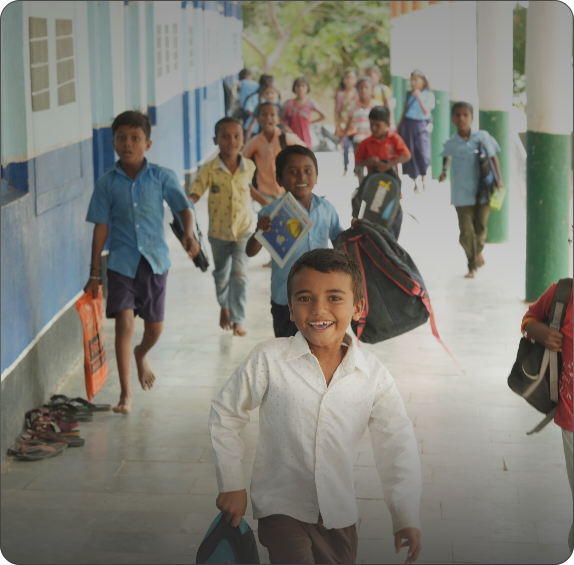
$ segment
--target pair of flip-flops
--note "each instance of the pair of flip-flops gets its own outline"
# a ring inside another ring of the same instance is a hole
[[[25,416],[26,429],[36,431],[45,431],[56,432],[55,423],[62,433],[78,435],[79,431],[75,429],[79,427],[79,421],[72,416],[66,411],[61,408],[56,409],[58,410],[38,409],[30,410]]]
[[[108,411],[111,409],[111,405],[107,404],[94,404],[80,397],[72,398],[60,394],[58,395],[54,395],[50,398],[50,402],[44,405],[50,407],[60,405],[65,405],[69,407],[74,408],[80,412],[91,413],[101,411]]]
[[[64,452],[67,446],[65,443],[55,443],[49,444],[43,441],[36,439],[24,439],[15,444],[8,450],[8,454],[13,456],[18,459],[29,461],[35,461],[44,459],[58,455]]]

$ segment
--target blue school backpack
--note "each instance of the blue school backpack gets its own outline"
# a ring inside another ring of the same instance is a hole
[[[238,527],[234,527],[223,519],[221,512],[210,526],[197,551],[196,564],[256,564],[260,563],[254,532],[243,518]]]

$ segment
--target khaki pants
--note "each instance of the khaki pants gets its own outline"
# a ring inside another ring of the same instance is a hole
[[[357,559],[358,539],[356,525],[338,529],[326,529],[320,516],[317,524],[305,523],[286,515],[276,514],[258,520],[258,535],[260,543],[268,549],[271,564],[355,564]]]
[[[490,212],[490,208],[489,204],[477,204],[472,206],[464,206],[456,207],[458,218],[460,233],[459,241],[465,252],[467,257],[469,271],[477,269],[477,255],[482,252],[486,240],[487,230],[486,226]]]

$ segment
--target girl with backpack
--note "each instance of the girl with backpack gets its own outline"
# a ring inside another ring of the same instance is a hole
[[[292,90],[296,98],[288,101],[285,106],[282,116],[282,120],[285,125],[289,127],[291,131],[304,141],[307,147],[311,149],[310,125],[325,119],[326,117],[319,105],[312,99],[308,95],[310,91],[310,85],[308,79],[303,76],[296,79],[293,84]],[[311,116],[314,111],[320,116],[311,122]]]
[[[407,93],[402,117],[397,128],[398,133],[404,140],[412,155],[412,159],[403,165],[403,173],[407,175],[414,180],[414,191],[416,195],[420,193],[417,181],[421,176],[423,190],[426,190],[425,178],[431,159],[431,153],[429,127],[432,116],[432,110],[435,106],[435,97],[429,86],[428,80],[422,71],[415,69],[411,74],[411,84],[412,90]]]

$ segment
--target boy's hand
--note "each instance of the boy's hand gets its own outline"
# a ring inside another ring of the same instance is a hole
[[[380,162],[375,165],[375,169],[379,172],[383,173],[386,172],[392,168],[392,164],[387,162]]]
[[[440,176],[438,180],[440,181],[438,182],[442,182],[446,179],[447,173],[443,171]]]
[[[395,543],[396,553],[399,553],[401,547],[408,547],[407,558],[404,564],[409,564],[414,563],[417,559],[421,549],[421,541],[420,543],[421,534],[420,529],[409,527],[408,528],[404,528],[395,533]],[[408,540],[402,543],[401,543],[403,539]]]
[[[562,352],[563,333],[552,329],[546,324],[539,322],[533,321],[526,324],[524,329],[529,337],[530,337],[550,350],[556,352]]]
[[[258,220],[257,225],[257,230],[261,229],[265,232],[269,232],[271,229],[272,223],[270,217],[271,216],[263,216]]]
[[[246,489],[243,490],[220,493],[217,498],[216,503],[217,508],[222,512],[227,523],[231,523],[232,527],[237,527],[241,523],[241,518],[245,515],[247,504],[247,496]]]
[[[90,278],[84,288],[84,292],[86,293],[91,291],[94,299],[98,298],[99,288],[99,280],[97,279],[92,279]]]
[[[191,235],[185,234],[182,238],[181,242],[183,247],[187,252],[190,258],[193,259],[199,254],[200,248],[199,242],[193,237]]]

